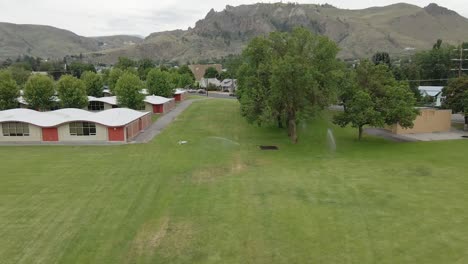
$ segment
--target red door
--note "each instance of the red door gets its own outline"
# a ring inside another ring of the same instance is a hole
[[[164,105],[153,105],[153,113],[164,113]]]
[[[56,128],[42,128],[42,138],[44,142],[55,142],[59,141],[58,133],[58,129]]]
[[[125,141],[125,132],[124,127],[119,127],[115,128],[109,127],[108,130],[108,135],[109,141],[117,141],[121,142]]]

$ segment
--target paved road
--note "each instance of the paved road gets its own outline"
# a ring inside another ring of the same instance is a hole
[[[226,93],[214,92],[208,92],[208,97],[214,98],[227,99],[237,100],[237,97],[233,96],[228,96],[230,95]]]
[[[170,124],[182,113],[195,101],[204,100],[206,99],[195,99],[193,100],[187,100],[177,105],[177,107],[168,113],[167,113],[161,117],[147,129],[132,140],[130,143],[147,143],[151,141],[155,137],[158,135]]]

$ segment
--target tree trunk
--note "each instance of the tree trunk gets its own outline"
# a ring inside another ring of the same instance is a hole
[[[282,119],[280,114],[279,116],[278,114],[277,119],[278,128],[282,129],[283,128],[283,124]]]
[[[465,116],[465,118],[464,131],[468,131],[468,113],[466,113]]]
[[[291,113],[289,114],[288,115],[288,132],[289,136],[291,139],[293,144],[296,144],[298,141],[297,131],[296,118],[295,113]]]
[[[363,132],[363,126],[359,126],[359,142],[362,138]]]

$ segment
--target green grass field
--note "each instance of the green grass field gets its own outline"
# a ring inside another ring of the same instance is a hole
[[[300,127],[300,144],[291,146],[284,131],[248,125],[239,115],[237,102],[229,100],[207,100],[196,102],[162,134],[148,145],[85,147],[0,147],[0,263],[237,263],[468,263],[468,161],[468,141],[421,143],[394,143],[367,136],[363,142],[356,142],[356,130],[335,128],[324,117]],[[337,153],[330,152],[326,138],[327,128],[333,128],[337,141]],[[276,152],[261,152],[257,145],[276,145],[281,148]],[[178,140],[188,140],[188,145],[177,145]]]

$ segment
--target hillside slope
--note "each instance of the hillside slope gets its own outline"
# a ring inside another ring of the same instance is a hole
[[[150,34],[143,43],[128,48],[106,51],[98,55],[94,55],[96,61],[111,63],[116,61],[119,56],[128,56],[136,59],[144,57],[184,62],[202,59],[216,58],[241,52],[250,39],[256,36],[267,34],[274,31],[288,31],[297,26],[303,26],[316,33],[326,35],[338,43],[341,47],[340,58],[356,58],[369,56],[377,51],[388,51],[394,54],[402,53],[406,48],[425,49],[430,48],[435,41],[440,38],[449,43],[457,43],[464,40],[468,40],[468,20],[455,12],[434,4],[421,8],[417,6],[406,4],[397,4],[384,7],[376,7],[360,10],[351,10],[339,9],[329,5],[297,4],[274,3],[270,4],[243,5],[236,7],[228,6],[221,12],[210,11],[205,18],[197,22],[195,27],[185,31],[181,30]]]
[[[69,31],[48,26],[34,25],[22,25],[7,23],[0,23],[0,59],[4,59],[9,57],[13,59],[20,55],[25,55],[36,56],[44,58],[60,58],[69,55],[98,51],[106,48],[119,48],[133,45],[137,43],[141,43],[142,39],[130,36],[115,36],[91,38],[81,36]]]

